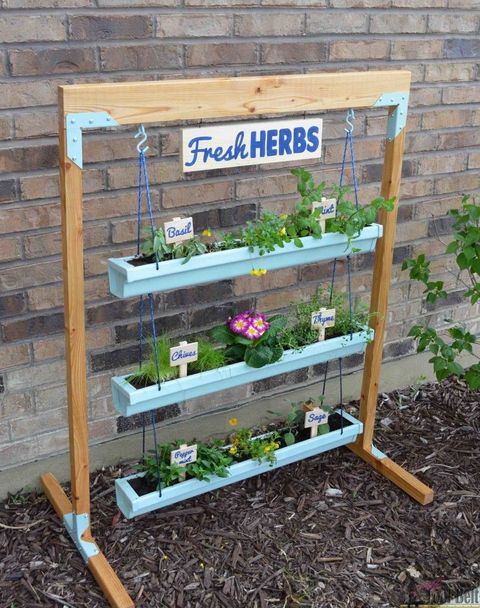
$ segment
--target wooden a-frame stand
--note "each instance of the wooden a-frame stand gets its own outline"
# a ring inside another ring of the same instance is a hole
[[[384,234],[376,246],[370,311],[377,313],[370,322],[375,331],[375,339],[367,347],[360,403],[360,417],[365,430],[356,443],[347,447],[424,506],[433,500],[433,491],[383,454],[372,443],[373,437],[393,253],[410,79],[409,71],[384,71],[355,73],[290,75],[61,86],[59,90],[59,126],[65,322],[71,479],[71,500],[51,473],[41,476],[44,490],[112,606],[119,608],[135,606],[123,585],[94,541],[90,524],[90,509],[84,292],[82,194],[82,130],[90,128],[215,118],[231,119],[279,114],[376,107],[387,107],[389,112],[381,193],[385,198],[396,197],[397,201],[394,212],[380,212],[378,221],[383,224]]]

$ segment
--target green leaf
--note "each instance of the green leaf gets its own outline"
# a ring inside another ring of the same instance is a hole
[[[245,354],[245,363],[251,367],[258,368],[265,366],[271,362],[272,352],[270,348],[266,346],[259,346],[258,348],[246,349]]]
[[[226,325],[221,325],[212,328],[206,333],[215,340],[221,343],[225,344],[230,345],[235,343],[235,336]]]
[[[284,441],[287,446],[292,445],[295,443],[295,435],[291,432],[290,431],[286,433],[283,436]]]
[[[458,244],[457,241],[453,241],[449,243],[446,249],[446,253],[451,254],[456,252],[458,248]]]

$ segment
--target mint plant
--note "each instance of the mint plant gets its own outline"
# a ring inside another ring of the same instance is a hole
[[[428,325],[414,325],[407,334],[417,339],[417,352],[430,351],[433,356],[429,360],[433,366],[436,377],[440,381],[451,375],[464,378],[471,390],[478,390],[480,386],[480,362],[474,364],[466,370],[457,358],[463,353],[468,353],[480,361],[480,357],[474,349],[478,348],[477,338],[463,326],[459,325],[447,329],[445,338]],[[453,240],[446,246],[446,253],[455,254],[455,259],[458,270],[458,280],[467,288],[463,296],[474,306],[480,299],[480,207],[474,198],[463,196],[461,209],[451,209],[448,214],[453,220]],[[402,270],[408,270],[410,278],[423,283],[426,302],[432,304],[448,297],[443,281],[431,281],[430,261],[421,253],[417,258],[403,261]]]

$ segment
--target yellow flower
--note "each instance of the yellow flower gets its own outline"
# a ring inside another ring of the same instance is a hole
[[[205,568],[205,566],[203,562],[200,562],[200,568],[203,569]]]
[[[264,452],[267,453],[271,451],[272,449],[273,448],[269,445],[268,445],[264,447]]]
[[[250,271],[250,275],[259,277],[263,276],[267,273],[267,269],[262,268],[260,269],[253,269]]]
[[[235,455],[237,452],[237,448],[233,446],[229,449],[229,453],[232,455]]]
[[[228,420],[228,424],[231,426],[236,426],[238,423],[238,419],[235,417],[233,417]]]
[[[286,233],[286,229],[284,226],[279,232],[280,235],[284,235],[288,234]]]
[[[202,231],[202,235],[206,237],[211,237],[212,235],[212,231],[208,228],[207,228]]]
[[[167,560],[169,559],[167,555],[165,553],[162,557],[163,560]]]
[[[280,214],[280,219],[285,220],[288,218],[288,214],[284,213],[282,214]]]
[[[278,449],[280,447],[280,443],[276,442],[274,443],[275,449]]]

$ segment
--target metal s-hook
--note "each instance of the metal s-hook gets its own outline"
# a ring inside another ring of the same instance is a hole
[[[145,153],[149,148],[149,146],[144,147],[146,148],[141,148],[141,147],[147,140],[147,135],[145,130],[144,125],[141,125],[138,130],[138,131],[135,136],[135,138],[141,137],[142,138],[138,143],[136,147],[139,154]]]
[[[346,120],[346,122],[348,126],[349,127],[344,130],[348,133],[352,133],[353,131],[354,125],[352,121],[355,120],[355,114],[353,109],[349,109],[347,113]]]

